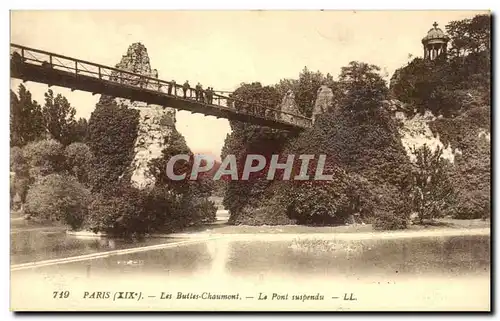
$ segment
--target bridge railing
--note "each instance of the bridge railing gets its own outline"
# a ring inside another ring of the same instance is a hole
[[[120,69],[66,56],[15,44],[10,44],[10,51],[12,59],[18,59],[23,62],[54,69],[75,74],[76,76],[83,75],[128,86],[135,88],[139,88],[168,95],[181,99],[192,101],[196,98],[196,90],[190,87],[184,93],[183,85],[135,73]],[[204,105],[210,105],[225,109],[229,109],[233,112],[250,115],[266,119],[271,119],[277,122],[290,123],[302,127],[310,127],[312,122],[311,119],[304,116],[282,111],[278,109],[244,101],[216,93],[213,93],[211,103],[207,99],[206,91],[203,91],[203,99],[199,98],[197,102]],[[235,103],[239,103],[243,108],[235,108]]]

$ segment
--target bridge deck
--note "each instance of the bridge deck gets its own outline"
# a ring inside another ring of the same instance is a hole
[[[141,101],[145,103],[171,107],[196,113],[245,122],[268,127],[287,130],[300,130],[311,126],[311,119],[302,116],[284,112],[277,109],[248,103],[215,93],[211,105],[206,100],[198,101],[193,96],[194,91],[191,87],[184,99],[180,84],[176,86],[169,91],[168,86],[172,87],[169,82],[162,80],[98,64],[56,54],[22,46],[11,44],[11,77],[36,82],[78,90],[86,91],[95,94],[101,94],[129,99],[133,101]],[[235,103],[245,108],[234,109]]]

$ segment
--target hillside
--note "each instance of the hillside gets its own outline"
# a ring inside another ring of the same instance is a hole
[[[289,90],[294,91],[299,110],[308,116],[315,115],[314,127],[297,136],[238,123],[231,122],[233,132],[226,140],[222,155],[235,154],[242,163],[246,154],[257,153],[267,156],[278,153],[283,156],[305,154],[327,154],[327,167],[334,176],[333,182],[323,183],[264,180],[263,173],[257,173],[247,182],[230,182],[223,201],[230,214],[230,222],[234,224],[304,224],[325,225],[349,223],[356,216],[367,222],[373,222],[376,228],[390,229],[405,228],[410,223],[423,222],[447,215],[457,218],[487,218],[490,214],[490,73],[489,16],[477,16],[471,19],[450,22],[446,27],[450,41],[448,54],[426,59],[417,58],[396,71],[388,85],[380,76],[378,67],[361,62],[352,62],[341,70],[338,81],[328,75],[304,69],[297,79],[287,79],[274,86],[263,87],[258,83],[244,84],[234,93],[241,99],[253,99],[262,104],[276,105]],[[318,104],[328,100],[326,108],[317,108]],[[325,98],[326,87],[332,95]],[[314,171],[316,165],[310,164],[309,171]]]

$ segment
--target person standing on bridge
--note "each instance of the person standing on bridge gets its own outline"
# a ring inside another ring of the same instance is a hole
[[[188,98],[186,96],[187,92],[190,88],[189,82],[186,80],[185,84],[184,82],[182,89],[183,87],[183,97],[184,99]]]
[[[175,80],[173,80],[169,83],[168,88],[168,95],[172,95],[172,90],[173,88],[174,96],[176,96],[176,84]]]
[[[202,85],[198,82],[197,86],[196,87],[196,100],[203,102],[204,102],[204,91]]]
[[[215,93],[213,87],[210,87],[210,104],[213,104],[213,100],[214,94]]]
[[[197,102],[199,99],[200,94],[199,96],[199,94],[201,85],[200,84],[199,82],[195,87],[195,98]]]
[[[212,96],[211,91],[211,87],[208,87],[205,92],[206,102],[209,104],[211,104]]]

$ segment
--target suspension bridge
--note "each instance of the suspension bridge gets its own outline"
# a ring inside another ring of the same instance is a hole
[[[141,101],[149,104],[153,104],[230,120],[235,120],[252,124],[290,131],[302,130],[312,126],[312,120],[304,116],[283,111],[276,108],[247,102],[214,92],[211,99],[196,99],[195,88],[189,88],[184,92],[182,85],[128,71],[54,53],[15,44],[10,44],[11,57],[10,62],[11,77],[23,80],[46,84],[50,86],[57,86],[69,88],[73,91],[78,90],[104,95],[129,99],[133,101]]]

